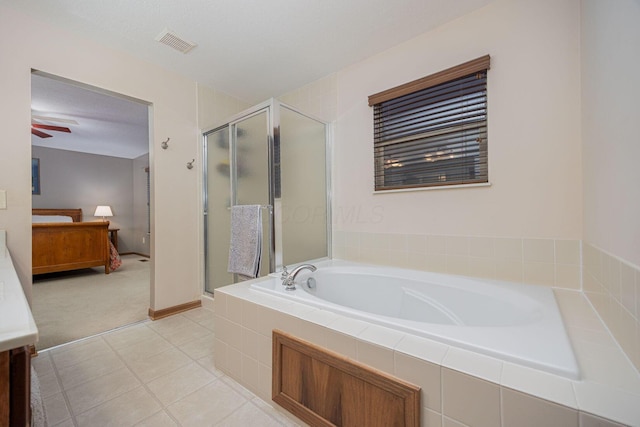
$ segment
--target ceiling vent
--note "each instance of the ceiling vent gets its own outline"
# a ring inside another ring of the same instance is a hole
[[[155,39],[155,40],[168,46],[184,54],[188,53],[188,52],[198,45],[192,43],[181,38],[170,30],[164,29]]]

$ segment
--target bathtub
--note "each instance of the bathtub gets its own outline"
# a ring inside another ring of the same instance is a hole
[[[295,291],[286,291],[278,273],[252,284],[252,289],[328,310],[337,313],[494,357],[572,379],[580,379],[579,369],[552,291],[546,287],[386,267],[374,266],[336,260],[315,263],[318,268],[314,273],[304,269],[297,275]],[[313,288],[307,284],[309,278],[316,282]]]

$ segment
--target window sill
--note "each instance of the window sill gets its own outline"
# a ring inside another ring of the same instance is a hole
[[[401,189],[385,190],[374,191],[373,194],[401,193],[405,192],[428,191],[434,191],[447,190],[468,188],[483,187],[490,187],[492,183],[488,182],[489,183],[466,184],[437,186],[427,187],[422,187]]]

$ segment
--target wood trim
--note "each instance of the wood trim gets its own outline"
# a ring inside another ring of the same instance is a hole
[[[55,216],[55,215],[64,216],[70,216],[73,222],[82,222],[83,216],[81,208],[73,209],[44,209],[32,208],[32,215]]]
[[[390,375],[278,330],[273,330],[272,397],[273,401],[312,426],[365,426],[372,427],[396,426],[416,427],[420,426],[420,388]]]
[[[490,69],[490,55],[486,55],[478,58],[422,78],[404,84],[375,94],[368,97],[368,105],[372,106],[411,93],[471,74],[484,70]]]
[[[166,317],[182,312],[190,310],[196,308],[201,307],[202,303],[201,300],[198,300],[190,302],[170,307],[158,310],[154,310],[149,307],[148,313],[149,317],[153,320],[157,320]]]
[[[10,390],[11,394],[10,405],[10,426],[29,426],[31,421],[31,408],[30,404],[31,388],[31,373],[30,369],[31,363],[31,358],[28,345],[10,350]]]
[[[119,252],[119,255],[135,255],[150,259],[150,255],[146,254],[144,254],[137,252]]]
[[[9,351],[0,352],[0,426],[2,427],[9,426],[10,406],[10,356]]]

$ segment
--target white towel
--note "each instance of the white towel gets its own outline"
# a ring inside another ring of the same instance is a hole
[[[228,272],[235,273],[252,278],[257,277],[259,272],[262,244],[262,226],[261,205],[236,205],[231,208],[231,233],[228,268]]]

